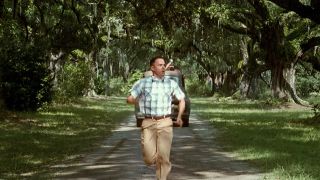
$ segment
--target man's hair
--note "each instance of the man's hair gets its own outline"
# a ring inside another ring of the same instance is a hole
[[[150,66],[152,66],[156,60],[157,59],[164,59],[165,63],[166,62],[166,58],[162,56],[157,56],[153,57],[150,61]]]

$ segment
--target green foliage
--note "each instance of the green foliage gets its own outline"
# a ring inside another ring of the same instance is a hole
[[[201,81],[194,77],[193,77],[186,79],[185,82],[187,94],[190,96],[198,96],[202,97],[205,96],[209,96],[211,92],[211,88],[205,81]]]
[[[314,92],[310,93],[310,95],[307,99],[307,101],[314,105],[315,104],[320,104],[320,91],[318,92]]]
[[[109,82],[108,94],[106,95],[117,96],[122,96],[127,95],[127,93],[122,91],[123,87],[125,87],[125,84],[122,78],[120,77],[116,77],[118,78],[111,78]]]
[[[13,110],[36,110],[40,107],[45,103],[51,101],[52,97],[50,72],[47,66],[47,60],[48,58],[45,53],[45,50],[39,47],[33,45],[23,44],[15,44],[7,44],[7,46],[2,46],[0,49],[1,62],[0,66],[1,70],[1,83],[2,93],[6,107]]]
[[[135,71],[131,76],[130,75],[128,81],[125,85],[121,87],[121,91],[124,95],[128,95],[129,91],[136,81],[137,81],[143,77],[143,73],[140,71],[139,70]]]
[[[27,112],[18,112],[13,115],[8,114],[3,115],[0,110],[0,169],[1,179],[52,179],[55,174],[51,171],[59,171],[63,169],[51,168],[55,165],[68,163],[78,160],[84,154],[90,152],[99,147],[103,139],[111,134],[113,129],[125,119],[132,110],[131,106],[126,104],[124,98],[109,98],[95,99],[84,98],[79,100],[75,103],[66,105],[59,104],[49,105],[46,110],[33,113]]]
[[[130,82],[133,81],[131,80],[136,78],[129,78],[129,82],[125,82],[122,77],[115,77],[108,79],[110,80],[105,80],[105,78],[101,75],[100,75],[94,79],[95,89],[95,91],[96,93],[102,95],[100,94],[111,96],[127,96],[130,88],[131,88],[130,85],[134,83]],[[140,79],[142,76],[141,74]]]
[[[233,8],[226,4],[216,4],[212,3],[210,7],[206,9],[206,11],[209,15],[210,13],[211,18],[215,17],[216,18],[220,21],[224,22],[228,22],[230,20],[230,16],[234,13]]]
[[[173,1],[168,4],[164,1],[152,3],[146,0],[129,2],[125,1],[102,1],[98,3],[86,1],[67,1],[63,3],[59,1],[17,1],[14,7],[11,1],[6,0],[3,7],[3,21],[1,21],[0,34],[1,38],[8,37],[3,42],[15,41],[18,37],[29,42],[33,43],[38,39],[45,41],[50,48],[50,53],[57,54],[63,51],[67,56],[71,52],[76,56],[83,56],[99,53],[89,61],[94,61],[98,75],[102,68],[107,75],[103,77],[98,76],[94,79],[95,91],[99,94],[125,94],[133,83],[126,83],[126,78],[136,69],[144,70],[147,66],[146,60],[156,54],[163,54],[167,57],[183,61],[189,59],[185,66],[179,66],[184,71],[193,75],[202,70],[204,75],[208,73],[217,74],[222,74],[227,71],[238,72],[246,65],[242,59],[247,56],[258,61],[259,66],[255,69],[259,70],[261,65],[270,64],[265,61],[260,52],[262,47],[258,45],[265,35],[264,26],[271,28],[275,21],[279,21],[284,30],[286,48],[275,48],[279,51],[296,51],[285,56],[290,58],[299,51],[301,42],[319,36],[319,27],[310,21],[299,17],[296,13],[285,11],[269,1],[207,1]],[[59,79],[57,96],[66,98],[79,96],[84,93],[82,88],[76,88],[83,85],[66,81],[70,77]],[[303,75],[299,80],[300,73],[297,77],[297,90],[299,95],[306,96],[311,92],[319,92],[319,78],[313,79]],[[189,82],[191,94],[205,96],[210,94],[210,88],[195,80]],[[271,94],[265,95],[264,91],[268,91],[268,87],[257,84],[259,91],[251,98],[259,98],[259,94],[263,94],[262,98],[267,98]],[[247,38],[255,42],[253,52],[246,52]],[[166,13],[160,13],[163,9],[166,8]],[[276,51],[271,53],[280,53]],[[11,14],[15,11],[15,15]]]
[[[301,70],[297,73],[296,84],[296,88],[299,95],[303,97],[307,97],[313,92],[320,92],[320,74],[319,72],[315,73],[312,74],[314,75],[311,75],[305,71]]]
[[[226,102],[221,103],[216,101],[211,98],[198,98],[196,99],[191,99],[193,106],[192,112],[198,114],[200,117],[209,121],[212,127],[217,128],[219,132],[215,140],[228,151],[236,154],[239,159],[251,162],[263,172],[267,172],[266,177],[261,179],[302,180],[312,180],[319,179],[320,175],[319,169],[320,167],[319,161],[320,139],[320,132],[318,127],[304,125],[296,122],[304,121],[312,115],[311,110],[306,108],[290,109],[282,109],[272,108],[265,106],[260,102],[256,101]]]
[[[313,119],[319,123],[320,123],[320,104],[315,104],[317,105],[314,105],[312,109],[314,113],[314,115]]]
[[[56,88],[55,89],[55,100],[59,102],[67,102],[75,98],[77,98],[86,95],[87,92],[90,88],[90,80],[91,74],[90,67],[90,63],[85,61],[81,61],[77,62],[67,61],[62,70],[58,76],[58,84]]]
[[[95,92],[100,95],[105,94],[106,84],[107,86],[107,80],[104,79],[103,75],[98,75],[94,80]]]
[[[266,105],[272,107],[278,107],[282,104],[286,102],[285,101],[280,99],[276,98],[270,96],[270,97],[263,99],[262,102]]]
[[[308,102],[312,105],[313,117],[311,117],[303,124],[315,125],[319,125],[320,123],[320,93],[318,92],[312,92],[314,93],[310,93],[310,95],[307,99]]]

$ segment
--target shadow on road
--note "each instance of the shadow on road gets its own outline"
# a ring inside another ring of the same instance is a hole
[[[264,177],[257,170],[251,167],[245,162],[237,160],[229,154],[220,150],[214,140],[215,130],[210,127],[207,123],[196,118],[192,117],[189,128],[174,128],[174,137],[171,155],[171,159],[173,166],[169,179],[175,180],[198,179],[255,179],[261,179]],[[145,166],[142,160],[140,145],[140,129],[135,126],[135,121],[134,117],[130,117],[127,122],[123,123],[118,129],[114,131],[113,135],[104,141],[98,150],[86,156],[81,163],[65,165],[59,165],[52,167],[56,169],[55,179],[100,179],[147,180],[156,179],[155,174],[155,168]]]

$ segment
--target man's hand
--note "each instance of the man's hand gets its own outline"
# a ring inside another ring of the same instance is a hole
[[[135,104],[135,100],[136,102],[135,98],[131,95],[127,97],[127,103],[130,104]]]
[[[176,122],[176,124],[180,126],[181,128],[183,125],[182,117],[181,119],[183,113],[185,109],[185,101],[186,100],[182,99],[180,100],[179,101],[179,110]]]
[[[177,118],[176,123],[179,127],[182,127],[183,126],[183,122],[181,118]]]

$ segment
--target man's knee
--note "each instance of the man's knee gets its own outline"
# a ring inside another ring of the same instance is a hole
[[[146,165],[151,165],[155,164],[156,160],[155,158],[149,158],[145,157],[143,158]]]

